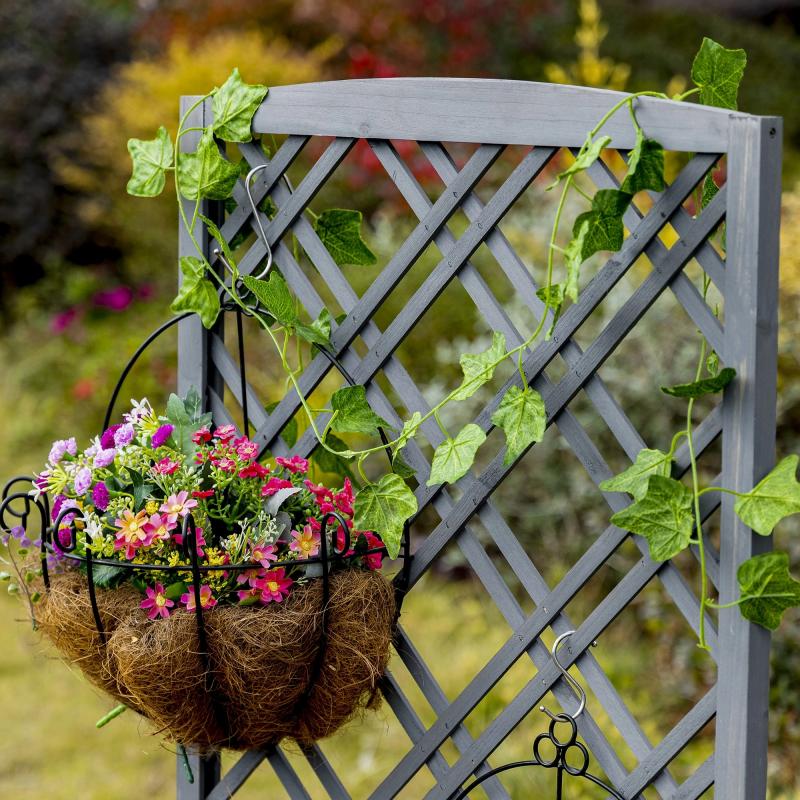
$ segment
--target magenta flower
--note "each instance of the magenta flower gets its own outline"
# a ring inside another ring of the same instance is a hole
[[[257,545],[252,549],[251,558],[254,561],[260,562],[263,567],[269,568],[270,562],[277,560],[276,546],[272,545],[265,545]]]
[[[170,614],[169,608],[174,607],[174,602],[167,597],[163,585],[157,582],[155,588],[147,587],[146,592],[147,598],[140,603],[140,608],[148,611],[148,619],[155,620],[159,617],[168,618]]]
[[[64,332],[81,314],[80,309],[74,306],[54,315],[50,322],[50,328],[53,333],[59,334]]]
[[[238,571],[236,578],[237,584],[249,583],[252,588],[253,582],[262,577],[265,573],[264,569],[256,567],[251,569],[243,570]]]
[[[93,297],[93,302],[95,306],[105,308],[112,311],[120,312],[126,309],[134,299],[134,294],[132,288],[125,286],[118,286],[112,289],[98,291]]]
[[[198,556],[203,558],[204,554],[203,547],[207,544],[204,538],[203,528],[196,527],[195,532],[195,538]],[[171,536],[177,545],[183,545],[183,533],[176,533]]]
[[[240,458],[244,460],[251,460],[256,458],[258,454],[259,448],[256,443],[245,438],[243,438],[236,441],[236,451]]]
[[[200,602],[202,610],[211,608],[217,604],[217,600],[213,597],[212,588],[208,585],[202,585],[200,588]],[[180,599],[185,606],[187,611],[196,611],[196,600],[193,587],[188,592],[182,595]]]
[[[167,456],[154,464],[151,468],[151,473],[163,475],[170,475],[177,471],[180,467],[180,463],[172,460]]]
[[[293,456],[290,458],[278,457],[275,459],[276,463],[293,473],[306,474],[309,468],[309,461],[299,456]]]
[[[100,442],[103,449],[112,449],[115,445],[114,437],[117,430],[123,426],[120,424],[115,424],[110,427],[102,434]]]
[[[244,479],[251,478],[258,478],[260,479],[265,477],[269,474],[269,470],[261,464],[256,461],[253,461],[239,471],[239,477]]]
[[[183,518],[189,514],[190,510],[198,505],[197,500],[193,499],[189,499],[189,492],[184,490],[176,494],[172,494],[161,506],[159,511],[167,515],[167,519],[172,523],[176,522],[179,516]]]
[[[291,481],[275,477],[273,477],[262,487],[261,496],[271,496],[281,489],[286,488],[291,488],[293,485]]]
[[[169,538],[171,531],[177,527],[177,523],[170,523],[168,519],[157,513],[150,516],[144,527],[146,531],[150,534],[152,540],[160,539],[165,540]]]
[[[229,473],[235,472],[237,467],[236,462],[232,459],[228,457],[223,457],[216,461],[216,466],[223,471]]]
[[[305,559],[318,555],[320,548],[320,535],[312,530],[311,526],[307,524],[304,526],[302,531],[292,531],[291,534],[293,540],[290,544],[290,550],[297,553],[299,559]]]
[[[96,508],[101,511],[106,511],[110,500],[109,492],[104,482],[100,481],[95,485],[92,491],[92,500]]]
[[[286,577],[284,568],[280,567],[266,573],[264,577],[255,582],[255,588],[261,589],[261,602],[265,604],[272,602],[280,602],[288,595],[293,582],[290,578]]]
[[[217,428],[214,434],[215,438],[223,442],[226,442],[235,437],[236,429],[234,425],[228,424],[229,425],[224,425]]]
[[[261,590],[256,587],[249,587],[251,588],[238,590],[237,593],[241,605],[248,605],[253,604],[261,599]]]
[[[333,492],[328,488],[323,485],[318,485],[307,479],[304,480],[304,484],[309,491],[314,495],[315,500],[319,505],[323,502],[331,503],[333,500]]]
[[[93,463],[95,467],[102,468],[106,467],[113,463],[116,455],[116,451],[113,447],[106,449],[102,449],[95,455]]]
[[[354,512],[353,509],[354,497],[352,484],[349,478],[345,478],[343,489],[339,492],[335,493],[333,497],[333,503],[340,512],[346,515],[352,516]]]
[[[170,438],[174,429],[174,426],[170,424],[166,424],[159,427],[152,436],[151,443],[153,449],[160,447]]]
[[[383,554],[378,552],[379,553],[371,553],[365,556],[365,562],[369,569],[374,570],[379,570],[382,565]],[[380,538],[371,532],[363,532],[368,544],[368,549],[382,548],[384,544]]]
[[[83,467],[78,472],[74,481],[74,488],[77,495],[83,495],[88,491],[91,486],[92,480],[92,471],[87,467]]]
[[[211,440],[211,434],[207,426],[205,426],[194,432],[191,437],[192,440],[195,444],[199,444],[207,442]]]

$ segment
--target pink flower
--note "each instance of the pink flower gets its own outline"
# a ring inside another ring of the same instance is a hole
[[[253,586],[255,581],[262,577],[265,573],[263,568],[257,567],[252,569],[240,570],[237,575],[236,580],[237,584],[249,583],[251,587]]]
[[[129,560],[134,559],[136,548],[148,546],[152,543],[152,536],[147,527],[147,516],[145,511],[141,511],[134,515],[128,508],[122,511],[122,518],[115,519],[115,524],[118,529],[114,546],[115,550],[125,549],[125,557]]]
[[[291,458],[277,457],[275,458],[276,463],[293,473],[307,474],[309,467],[309,461],[299,456],[292,456]]]
[[[309,491],[314,495],[315,501],[319,504],[326,501],[330,504],[333,500],[333,492],[328,488],[323,485],[318,485],[307,479],[304,480],[304,484]]]
[[[94,487],[92,491],[92,500],[95,506],[99,511],[103,511],[107,510],[110,499],[110,496],[107,488],[104,482],[98,482]]]
[[[269,568],[270,562],[277,560],[276,546],[272,545],[256,545],[252,550],[251,555],[251,559],[261,563],[264,568]]]
[[[79,308],[73,306],[53,316],[50,323],[51,332],[58,334],[63,333],[70,325],[74,321],[80,316],[82,312]]]
[[[156,449],[162,446],[170,437],[174,429],[174,426],[170,424],[166,424],[159,427],[152,436],[151,441],[152,448]]]
[[[114,447],[121,447],[127,445],[133,440],[135,433],[132,423],[125,423],[118,428],[114,433]]]
[[[93,298],[93,302],[95,306],[105,308],[112,311],[119,312],[125,310],[133,300],[134,296],[134,292],[130,287],[124,286],[118,286],[112,289],[98,291]]]
[[[161,506],[159,510],[167,515],[167,519],[172,523],[177,522],[178,516],[185,517],[189,514],[190,510],[198,505],[197,500],[193,499],[188,499],[188,492],[184,490],[176,494],[172,494]]]
[[[154,464],[151,468],[151,472],[160,475],[173,475],[181,466],[179,462],[175,461],[168,457],[164,457],[159,461]]]
[[[307,524],[304,526],[302,531],[292,531],[291,534],[293,540],[290,544],[290,550],[298,553],[298,559],[306,559],[314,556],[319,553],[320,545],[320,536],[312,530],[311,526]]]
[[[199,444],[207,442],[211,440],[211,433],[206,425],[205,427],[201,428],[192,434],[191,439],[195,444]]]
[[[265,477],[269,474],[269,470],[255,460],[239,471],[239,477],[244,479],[251,478],[258,478],[260,479]]]
[[[197,553],[200,557],[204,556],[204,552],[203,547],[207,544],[204,538],[203,529],[198,527],[195,530],[195,538],[197,549]],[[179,545],[183,545],[183,533],[176,533],[171,536],[174,542]]]
[[[95,467],[102,468],[106,467],[113,463],[116,455],[116,450],[113,448],[102,449],[98,451],[94,457],[93,463]]]
[[[229,424],[217,428],[214,434],[215,438],[223,442],[227,442],[234,437],[236,433],[235,425]]]
[[[237,593],[241,605],[249,605],[259,601],[261,597],[261,590],[256,587],[251,587],[247,589],[238,590]]]
[[[374,570],[378,570],[381,568],[382,564],[383,553],[369,553],[364,559],[369,569]],[[381,548],[385,545],[380,538],[371,532],[363,532],[361,535],[365,536],[369,549]]]
[[[150,516],[145,525],[145,529],[151,534],[151,540],[161,539],[166,541],[170,536],[170,532],[176,528],[177,523],[171,521],[157,513]]]
[[[255,582],[255,588],[261,589],[261,602],[265,604],[272,602],[281,602],[289,593],[290,588],[294,582],[291,579],[286,577],[284,568],[281,567],[267,572],[262,578]]]
[[[257,457],[259,449],[258,445],[245,437],[243,437],[234,441],[237,453],[242,460],[251,460]]]
[[[354,497],[352,485],[349,478],[345,478],[343,489],[333,496],[333,502],[336,507],[341,513],[349,516],[353,516],[353,509]]]
[[[194,491],[191,493],[193,498],[202,499],[206,499],[211,497],[215,494],[215,490],[211,489],[210,490],[198,491]]]
[[[235,472],[237,467],[236,462],[232,459],[228,457],[223,457],[216,462],[216,466],[223,471],[229,473]]]
[[[200,602],[202,610],[211,608],[217,604],[217,600],[213,597],[212,588],[208,585],[202,585],[200,588]],[[185,606],[187,611],[196,611],[196,600],[193,586],[189,591],[181,596],[180,600]]]
[[[162,584],[157,583],[155,588],[147,587],[146,592],[147,598],[140,603],[140,608],[145,610],[149,609],[148,614],[149,619],[154,620],[159,617],[166,618],[170,615],[169,608],[174,607],[174,602],[166,597],[164,588]]]
[[[291,481],[275,477],[273,477],[262,487],[261,496],[272,496],[281,489],[287,488],[291,488],[293,485]]]

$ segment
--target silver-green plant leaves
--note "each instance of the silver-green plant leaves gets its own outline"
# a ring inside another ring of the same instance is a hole
[[[363,218],[361,211],[342,209],[328,209],[320,214],[315,221],[314,225],[317,235],[328,250],[337,265],[342,266],[348,265],[369,266],[376,263],[376,257],[362,238],[361,229]]]
[[[464,377],[461,384],[452,395],[452,400],[459,401],[470,397],[483,385],[492,379],[496,365],[505,355],[505,337],[502,333],[494,331],[491,346],[482,353],[474,354],[462,354],[460,361]]]
[[[672,461],[672,456],[657,449],[651,449],[643,448],[637,455],[635,462],[625,470],[617,475],[600,483],[599,488],[603,491],[630,493],[636,500],[641,500],[647,492],[649,479],[653,475],[659,475],[669,478]]]
[[[776,524],[785,517],[800,512],[800,482],[797,481],[796,474],[800,456],[790,455],[781,460],[776,467],[749,492],[740,496],[734,506],[734,510],[743,522],[758,534],[766,536],[771,534]]]
[[[153,140],[144,140],[133,138],[129,139],[127,145],[132,162],[132,174],[127,185],[127,193],[139,197],[151,197],[159,195],[164,190],[166,179],[166,171],[171,168],[173,159],[173,145],[165,126],[160,126],[156,136]]]
[[[216,136],[228,142],[248,142],[252,140],[252,118],[268,92],[268,87],[259,84],[253,85],[243,83],[238,68],[234,68],[231,74],[223,85],[214,92],[212,97],[213,129]]]
[[[187,311],[197,313],[206,328],[212,328],[219,314],[220,308],[220,301],[217,289],[205,276],[206,266],[204,262],[197,258],[191,257],[181,257],[179,263],[183,278],[177,295],[171,304],[171,308],[174,312],[179,313]]]
[[[228,161],[221,153],[210,131],[206,130],[201,137],[195,152],[181,154],[177,161],[178,183],[181,194],[189,200],[208,199],[224,200],[229,197],[239,177],[239,165]]]
[[[478,449],[485,440],[486,435],[480,427],[473,423],[466,424],[455,438],[446,438],[435,450],[429,479],[426,485],[433,486],[443,483],[454,483],[466,474],[473,463]]]
[[[753,557],[741,564],[737,572],[740,595],[739,607],[742,615],[749,620],[771,630],[775,630],[779,626],[783,613],[789,608],[800,606],[800,583],[790,575],[788,554],[781,552],[770,552]]]
[[[700,100],[702,104],[737,110],[738,91],[747,61],[745,50],[739,49],[728,49],[706,37],[703,41],[693,63],[691,74],[692,80],[700,90]]]
[[[528,385],[523,389],[515,385],[507,390],[491,419],[493,424],[503,429],[506,439],[506,452],[504,458],[504,465],[512,464],[532,443],[542,441],[546,425],[546,414],[544,402],[539,392]]]
[[[670,478],[655,474],[648,479],[647,491],[642,497],[623,510],[616,513],[611,517],[611,523],[621,528],[642,536],[648,541],[651,557],[655,561],[665,561],[675,556],[689,545],[694,522],[693,507],[694,494],[682,483]]]
[[[361,385],[343,387],[336,391],[331,398],[331,406],[334,412],[331,423],[331,430],[340,433],[360,433],[371,434],[376,432],[379,427],[388,428],[389,424],[374,412],[367,402],[365,386]]]
[[[355,498],[354,509],[354,525],[356,529],[374,531],[381,537],[391,558],[397,558],[402,540],[404,524],[418,509],[418,503],[414,494],[399,475],[391,473],[384,476],[375,484],[369,484],[359,490]]]

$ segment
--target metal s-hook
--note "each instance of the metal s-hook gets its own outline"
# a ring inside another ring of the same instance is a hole
[[[578,682],[566,669],[559,659],[558,654],[559,649],[565,640],[576,632],[573,630],[565,632],[558,636],[554,642],[550,651],[551,658],[567,682],[576,692],[580,699],[579,705],[577,709],[574,713],[568,715],[574,722],[585,710],[587,697],[583,688]],[[538,708],[556,722],[559,715],[554,714],[543,705]],[[598,645],[596,641],[591,644],[592,648]]]
[[[263,279],[271,269],[273,261],[273,253],[260,218],[259,212],[251,191],[251,182],[253,177],[260,171],[268,167],[268,162],[252,168],[245,177],[245,188],[252,212],[258,227],[261,239],[266,249],[267,257],[267,262],[265,267],[259,275],[255,276],[258,279]]]

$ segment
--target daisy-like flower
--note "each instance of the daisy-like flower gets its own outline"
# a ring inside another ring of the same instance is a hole
[[[262,487],[261,496],[272,496],[281,489],[286,488],[292,488],[293,485],[291,481],[275,477],[273,477]]]
[[[277,464],[285,468],[290,472],[294,473],[307,474],[309,467],[309,461],[299,456],[292,456],[291,458],[277,457],[275,460]]]
[[[213,596],[212,588],[209,585],[205,584],[200,587],[200,600],[201,608],[205,610],[211,608],[217,604],[217,600]],[[188,592],[183,594],[180,599],[187,611],[196,611],[196,601],[194,589],[190,588]]]
[[[151,472],[158,475],[173,475],[180,467],[180,463],[168,457],[165,457],[154,464],[151,468]]]
[[[241,584],[248,583],[252,588],[254,585],[254,581],[262,578],[265,573],[263,568],[259,567],[245,570],[239,570],[236,577],[237,584]]]
[[[259,449],[258,445],[245,437],[243,437],[234,442],[238,456],[244,460],[251,460],[257,457]]]
[[[115,519],[115,524],[118,529],[114,546],[115,550],[125,549],[125,557],[129,560],[135,558],[136,549],[145,546],[149,546],[152,542],[152,535],[147,526],[148,519],[145,511],[141,511],[136,514],[125,508],[122,513],[122,518]]]
[[[306,559],[314,556],[318,554],[320,547],[320,536],[312,530],[311,526],[307,524],[303,527],[302,531],[292,531],[291,534],[293,540],[290,544],[290,550],[297,553],[299,559]]]
[[[235,437],[236,433],[235,425],[229,424],[218,427],[215,431],[214,437],[223,442],[226,442]]]
[[[231,458],[227,457],[223,457],[216,461],[216,466],[223,471],[229,473],[235,472],[237,467],[236,462]]]
[[[164,540],[169,539],[172,530],[177,527],[177,523],[170,523],[167,518],[156,512],[148,518],[145,527],[151,535],[151,541],[159,539]]]
[[[259,588],[250,586],[250,588],[238,590],[237,593],[238,598],[241,605],[251,605],[259,601],[262,593]]]
[[[189,492],[185,490],[175,494],[170,495],[164,503],[160,506],[159,511],[167,515],[167,519],[171,523],[177,522],[178,517],[186,517],[192,508],[196,507],[198,503],[196,499],[189,499]]]
[[[251,554],[251,559],[262,564],[263,567],[268,568],[271,562],[276,561],[277,559],[276,547],[273,545],[265,545],[261,544],[253,547]]]
[[[169,617],[170,613],[169,609],[175,606],[173,601],[167,598],[163,585],[159,583],[154,588],[148,587],[146,589],[147,598],[140,603],[140,608],[148,611],[147,617],[151,620],[155,620],[159,617],[165,618]]]
[[[265,604],[272,602],[281,602],[288,595],[293,582],[290,578],[286,577],[284,568],[280,567],[269,571],[260,579],[255,582],[255,588],[261,589],[261,602]]]
[[[203,558],[204,554],[203,547],[207,544],[204,538],[204,533],[202,528],[198,527],[195,530],[195,538],[198,556]],[[179,545],[183,544],[183,533],[176,533],[172,535],[173,541]]]

